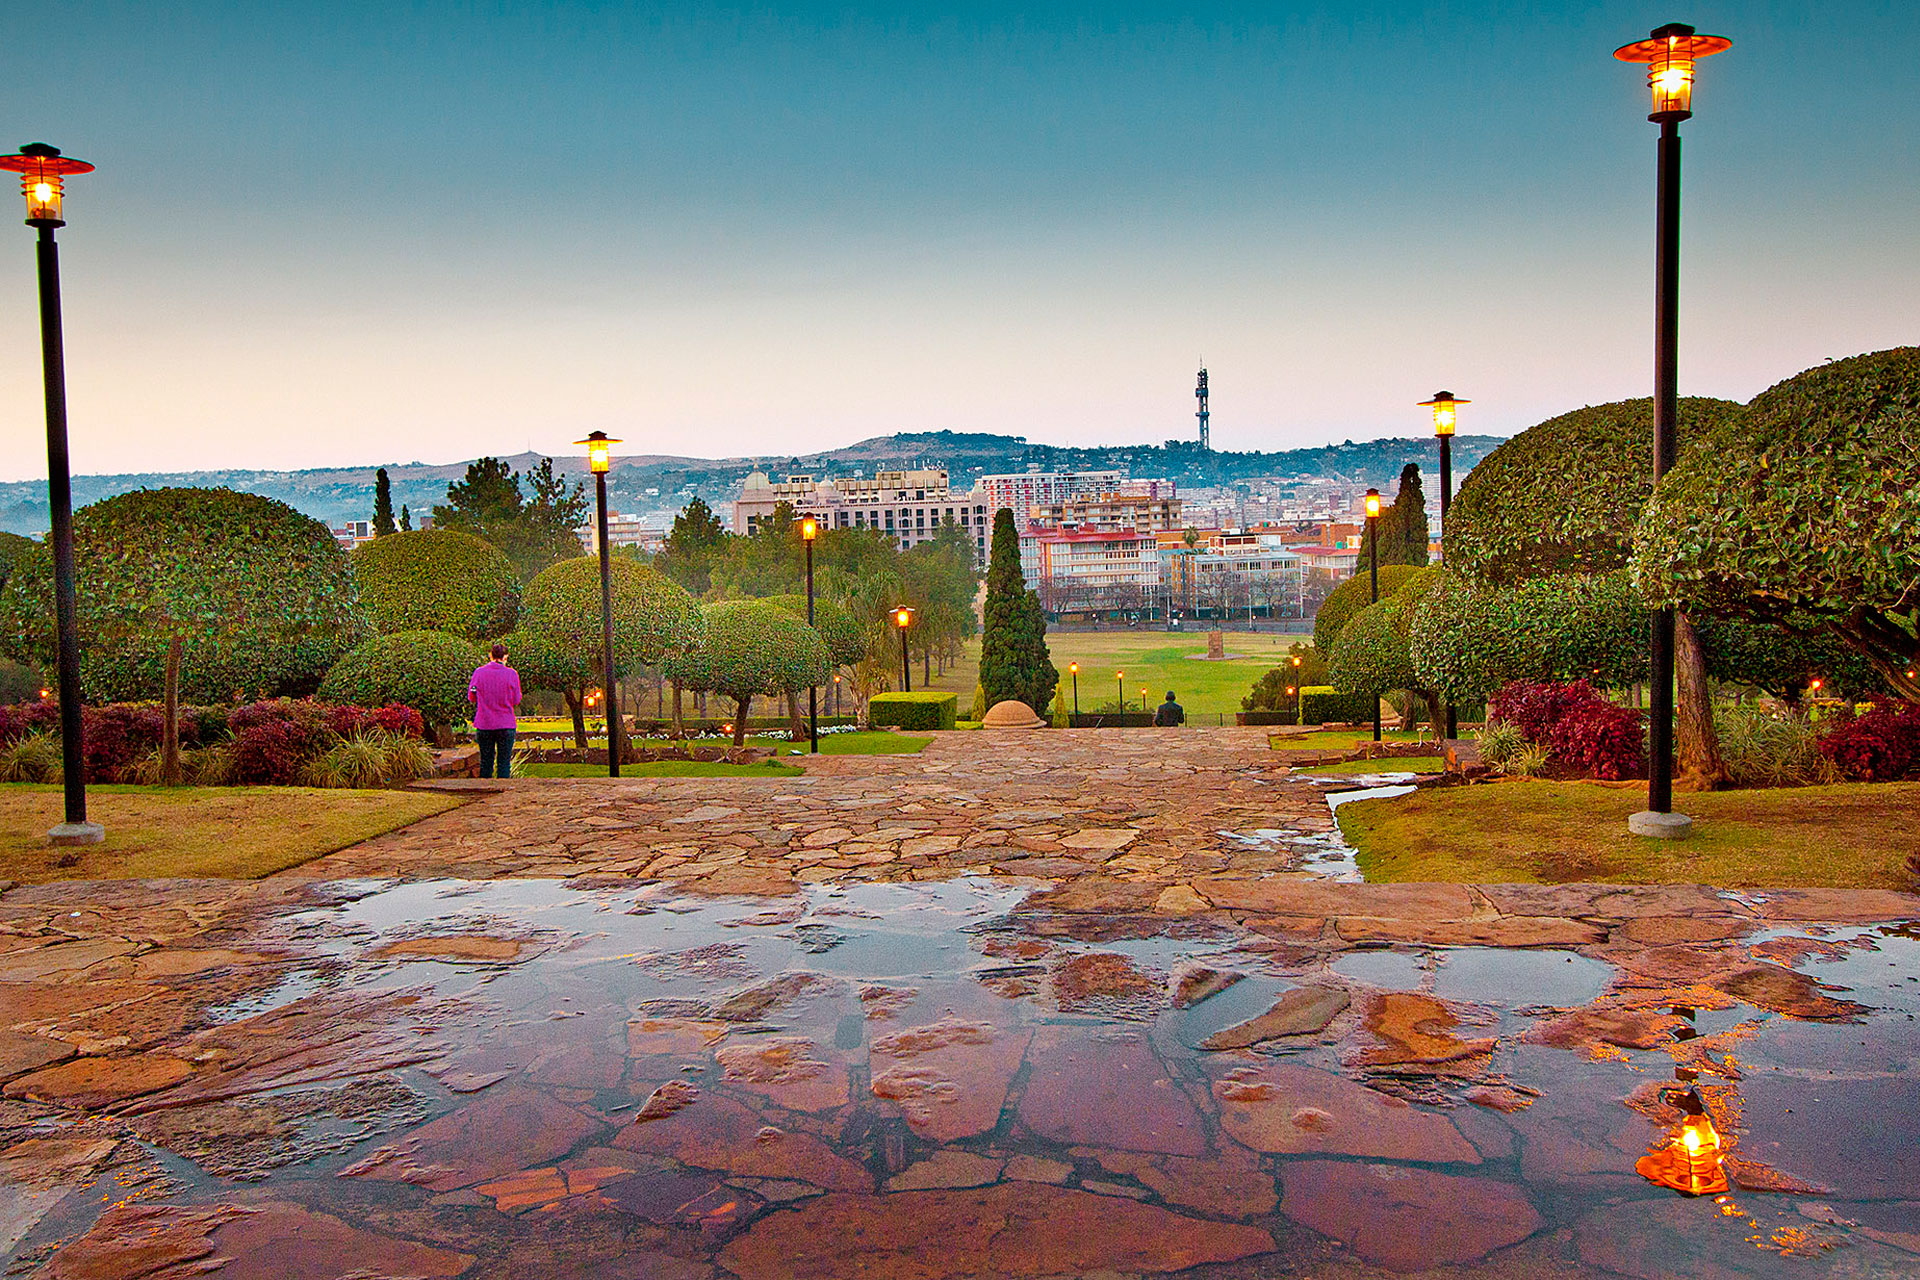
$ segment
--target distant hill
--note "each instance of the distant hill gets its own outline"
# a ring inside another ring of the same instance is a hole
[[[955,484],[964,486],[982,474],[1040,469],[1123,470],[1135,476],[1172,478],[1184,487],[1225,484],[1253,478],[1333,477],[1390,490],[1405,462],[1415,462],[1430,476],[1437,474],[1437,455],[1432,437],[1365,441],[1273,452],[1203,451],[1188,442],[1087,448],[1031,444],[1025,437],[943,431],[880,436],[834,450],[803,455],[709,459],[662,455],[631,455],[618,458],[609,478],[610,504],[621,513],[675,512],[697,494],[716,508],[733,497],[743,477],[756,467],[774,475],[800,473],[824,476],[922,465],[947,467]],[[231,470],[74,477],[74,501],[78,507],[135,489],[175,486],[223,487],[270,496],[334,525],[371,516],[375,466],[287,471]],[[416,517],[427,515],[469,464],[387,463],[395,510],[407,505]],[[38,536],[48,528],[45,482],[0,482],[0,530]],[[1499,437],[1462,435],[1453,444],[1457,479],[1502,441]],[[580,479],[589,478],[583,457],[555,457],[556,469]],[[504,459],[519,472],[538,465],[541,454],[524,453]]]

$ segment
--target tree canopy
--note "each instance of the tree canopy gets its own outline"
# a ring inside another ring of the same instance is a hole
[[[1002,508],[995,515],[986,584],[985,618],[979,676],[988,707],[1010,700],[1022,702],[1040,716],[1051,706],[1059,675],[1051,660],[1045,636],[1045,617],[1037,594],[1026,587],[1019,557],[1018,537],[1012,511]]]
[[[659,570],[696,597],[704,596],[710,588],[715,561],[725,548],[729,538],[719,518],[702,499],[695,497],[675,518],[656,563]]]
[[[392,501],[390,478],[385,468],[378,468],[375,477],[375,499],[372,520],[372,527],[376,537],[393,534],[396,530]]]
[[[1606,574],[1557,574],[1525,580],[1511,586],[1476,585],[1450,573],[1441,576],[1405,620],[1409,654],[1418,684],[1456,701],[1481,700],[1508,681],[1520,679],[1568,680],[1586,679],[1603,686],[1620,686],[1647,677],[1648,614],[1635,597],[1623,570]]]
[[[476,536],[461,531],[436,529],[392,534],[362,544],[352,552],[353,573],[361,599],[381,633],[434,629],[474,640],[491,640],[514,627],[522,588],[512,565],[500,551]]]
[[[1421,474],[1417,465],[1408,462],[1403,468],[1394,500],[1377,519],[1375,529],[1380,542],[1379,562],[1383,567],[1390,564],[1425,567],[1430,561],[1429,532]],[[1368,550],[1364,539],[1359,563],[1363,568],[1368,562]]]
[[[92,702],[162,697],[169,646],[177,640],[181,647],[180,692],[193,701],[220,702],[243,696],[310,693],[337,659],[370,633],[370,623],[357,595],[348,558],[324,524],[270,498],[223,489],[166,488],[128,492],[75,512],[75,544],[84,695]],[[21,555],[0,593],[0,649],[51,670],[56,654],[50,552],[37,542]]]
[[[616,678],[639,666],[657,666],[666,655],[697,643],[703,628],[699,607],[689,594],[650,566],[617,557],[609,560]],[[580,670],[589,673],[583,683],[598,686],[603,642],[599,560],[595,557],[580,556],[554,564],[536,576],[523,593],[520,615],[521,628],[545,645],[581,664]]]
[[[1325,657],[1331,658],[1340,631],[1351,617],[1372,602],[1372,585],[1371,576],[1363,553],[1359,571],[1333,589],[1322,603],[1315,617],[1313,646]],[[1388,599],[1407,583],[1418,570],[1414,566],[1383,563],[1379,570],[1379,595],[1382,600]]]
[[[440,729],[471,719],[471,706],[466,693],[473,671],[485,660],[479,648],[467,640],[438,631],[420,630],[374,636],[344,655],[327,674],[319,689],[320,697],[329,701],[376,707],[398,702],[416,709],[429,726]]]
[[[751,697],[781,695],[826,682],[831,676],[833,659],[817,631],[787,609],[770,601],[722,601],[702,608],[706,631],[697,645],[666,658],[664,672],[686,689],[718,693],[737,703],[734,732],[736,746],[743,742]]]
[[[447,502],[433,507],[435,527],[471,533],[501,550],[525,581],[550,565],[579,555],[580,543],[576,531],[587,519],[588,504],[583,486],[556,474],[549,457],[521,477],[499,458],[483,457],[470,464],[463,478],[449,485]],[[522,493],[523,478],[529,492]]]
[[[1634,544],[1634,580],[1651,601],[1776,623],[1802,618],[1823,622],[1866,657],[1907,700],[1920,698],[1920,557],[1920,348],[1903,347],[1827,363],[1785,380],[1757,396],[1739,422],[1722,423],[1687,444],[1638,523]]]

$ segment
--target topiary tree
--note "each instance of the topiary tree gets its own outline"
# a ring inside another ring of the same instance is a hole
[[[1292,711],[1297,709],[1297,690],[1306,686],[1323,686],[1328,684],[1326,659],[1310,644],[1295,642],[1289,646],[1286,660],[1264,673],[1241,703],[1244,711]],[[1300,660],[1298,667],[1293,664],[1294,657]]]
[[[1012,512],[1003,508],[995,514],[987,578],[980,675],[989,708],[1006,699],[1024,703],[1039,716],[1049,707],[1058,683],[1058,673],[1052,663],[1045,637],[1045,617],[1037,594],[1027,588],[1020,566],[1018,536]]]
[[[560,688],[574,717],[577,741],[585,745],[583,706],[586,689],[602,684],[603,642],[599,559],[584,556],[556,563],[535,576],[523,593],[520,612],[521,632],[533,639],[529,654],[540,656],[543,678],[559,674],[569,682]],[[610,559],[615,679],[641,666],[659,666],[663,658],[695,644],[705,628],[699,606],[686,591],[646,564],[622,558]],[[607,707],[611,750],[621,722],[616,690],[608,690]],[[676,687],[675,719],[679,721],[679,691]]]
[[[1504,587],[1471,584],[1450,573],[1439,576],[1404,620],[1410,657],[1418,684],[1454,701],[1480,700],[1513,680],[1589,681],[1613,687],[1647,678],[1648,614],[1635,595],[1623,570],[1605,575],[1562,574],[1526,580]]]
[[[457,530],[434,530],[390,534],[362,544],[352,552],[353,573],[360,597],[380,633],[433,629],[477,641],[494,639],[514,628],[522,589],[514,567],[502,553],[477,536]]]
[[[790,611],[768,601],[725,601],[703,607],[705,632],[698,645],[665,658],[664,671],[680,687],[715,693],[735,699],[734,746],[743,746],[752,696],[778,696],[821,683],[831,677],[832,657],[818,633]]]
[[[1639,520],[1632,553],[1635,582],[1652,601],[1781,625],[1811,618],[1827,627],[1868,660],[1903,698],[1920,703],[1920,449],[1920,347],[1902,347],[1820,365],[1784,381],[1757,396],[1738,423],[1721,423],[1684,443],[1680,457]]]
[[[1330,658],[1340,631],[1351,617],[1372,603],[1372,586],[1368,563],[1363,552],[1356,574],[1333,589],[1319,607],[1314,624],[1314,646],[1323,658]],[[1379,595],[1382,600],[1389,599],[1418,571],[1412,566],[1381,563],[1379,570]]]
[[[1418,568],[1401,578],[1395,594],[1360,610],[1340,628],[1327,669],[1328,681],[1343,692],[1369,694],[1377,698],[1395,690],[1406,691],[1410,721],[1412,700],[1424,701],[1429,723],[1438,728],[1443,725],[1440,697],[1434,686],[1418,677],[1411,655],[1409,640],[1410,620],[1443,576],[1437,568]]]
[[[850,611],[836,601],[820,598],[816,593],[813,626],[827,647],[833,668],[850,667],[867,655],[867,640]],[[775,596],[768,601],[805,621],[807,614],[807,602],[805,594]],[[788,696],[788,706],[791,732],[797,742],[803,732],[796,689]]]
[[[336,660],[368,634],[370,625],[357,597],[347,556],[322,523],[270,498],[223,489],[164,488],[121,494],[76,511],[74,528],[83,693],[89,701],[164,699],[163,779],[178,783],[178,702],[183,695],[196,702],[245,701],[248,695],[309,694]],[[56,657],[50,554],[36,543],[32,554],[22,554],[0,593],[0,646],[51,669]]]
[[[429,629],[374,636],[343,656],[327,674],[318,691],[322,700],[373,707],[399,702],[420,712],[431,734],[444,745],[453,725],[469,721],[472,709],[466,693],[474,670],[487,659],[477,646],[462,638]]]

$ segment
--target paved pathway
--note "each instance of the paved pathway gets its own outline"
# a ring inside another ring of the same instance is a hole
[[[1226,728],[1154,733],[1124,730],[944,733],[917,756],[818,756],[802,778],[525,779],[455,810],[300,867],[296,876],[328,879],[352,876],[564,877],[599,874],[664,879],[711,892],[785,892],[806,881],[942,879],[971,870],[1058,880],[1089,875],[1157,890],[1207,875],[1285,872],[1297,869],[1301,849],[1286,838],[1323,835],[1333,828],[1322,784],[1293,774],[1268,748],[1265,730]]]

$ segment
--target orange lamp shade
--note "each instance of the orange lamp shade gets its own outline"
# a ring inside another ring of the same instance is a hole
[[[1731,41],[1724,37],[1698,34],[1691,25],[1675,23],[1653,30],[1648,39],[1624,45],[1614,52],[1618,60],[1647,64],[1653,109],[1648,119],[1656,121],[1683,120],[1691,116],[1691,98],[1697,60],[1723,51],[1730,47]]]
[[[1078,666],[1077,662],[1070,662],[1069,667],[1069,672],[1072,674],[1077,674],[1078,670]]]
[[[1381,510],[1381,498],[1379,492],[1374,489],[1369,489],[1365,497],[1365,514],[1368,519],[1373,519],[1379,517]]]
[[[605,432],[595,430],[586,439],[574,442],[585,447],[590,469],[594,474],[606,474],[610,471],[611,446],[620,443],[620,440],[607,436]]]
[[[94,171],[92,164],[61,155],[58,148],[36,143],[23,146],[19,153],[0,157],[0,169],[19,173],[28,211],[26,222],[30,225],[63,226],[64,176]]]
[[[803,540],[810,542],[818,538],[819,528],[817,518],[808,515],[800,520],[800,533]]]
[[[901,607],[894,610],[894,621],[896,626],[903,629],[907,628],[911,625],[914,611],[908,607]]]
[[[1438,391],[1430,401],[1420,402],[1423,407],[1432,408],[1436,436],[1451,436],[1455,434],[1457,419],[1457,406],[1472,402],[1456,398],[1450,391]]]
[[[1295,687],[1290,686],[1286,688],[1286,693],[1291,696],[1296,693]]]

